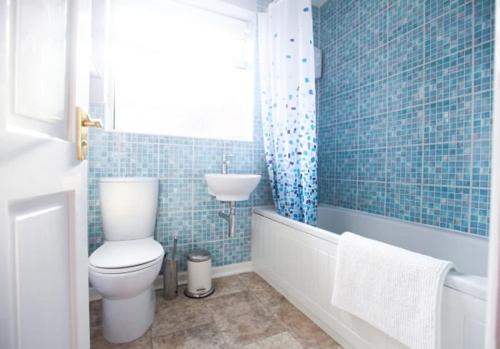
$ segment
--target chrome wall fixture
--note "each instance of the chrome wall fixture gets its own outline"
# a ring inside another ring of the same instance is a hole
[[[234,237],[236,229],[236,213],[235,202],[229,202],[229,211],[230,212],[226,213],[222,210],[221,209],[218,213],[219,217],[223,218],[224,219],[228,222],[228,237],[230,238]]]
[[[228,174],[229,166],[230,162],[229,160],[232,156],[233,155],[223,154],[222,163],[222,169],[221,173],[224,174]]]

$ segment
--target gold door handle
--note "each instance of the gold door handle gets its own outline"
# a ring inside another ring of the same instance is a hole
[[[77,113],[76,121],[77,135],[76,141],[77,151],[77,160],[84,160],[87,158],[88,146],[88,127],[102,128],[103,126],[101,120],[96,119],[92,119],[84,110],[77,106],[76,114]]]
[[[103,127],[100,119],[91,119],[87,114],[87,119],[83,119],[82,122],[82,127],[90,127],[101,128]]]

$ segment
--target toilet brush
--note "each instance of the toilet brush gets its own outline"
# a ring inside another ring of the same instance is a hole
[[[173,245],[172,251],[171,258],[165,257],[164,263],[163,288],[163,298],[167,300],[173,299],[177,297],[178,292],[177,267],[177,262],[175,258],[177,243],[177,235],[175,235]]]

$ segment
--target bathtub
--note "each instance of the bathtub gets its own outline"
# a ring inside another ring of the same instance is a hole
[[[271,208],[254,208],[252,216],[252,259],[255,271],[341,344],[346,348],[405,348],[405,346],[363,321],[332,306],[330,301],[334,282],[334,274],[339,233],[349,231],[374,239],[438,258],[453,261],[458,270],[450,272],[446,279],[443,296],[441,344],[443,349],[472,349],[484,347],[486,299],[487,240],[424,225],[414,224],[357,211],[321,205],[318,214],[318,227],[314,227],[280,216]]]

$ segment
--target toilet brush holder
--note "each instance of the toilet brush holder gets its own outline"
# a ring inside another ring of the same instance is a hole
[[[165,257],[164,263],[163,286],[163,299],[170,300],[176,298],[178,294],[177,265],[177,261]]]

